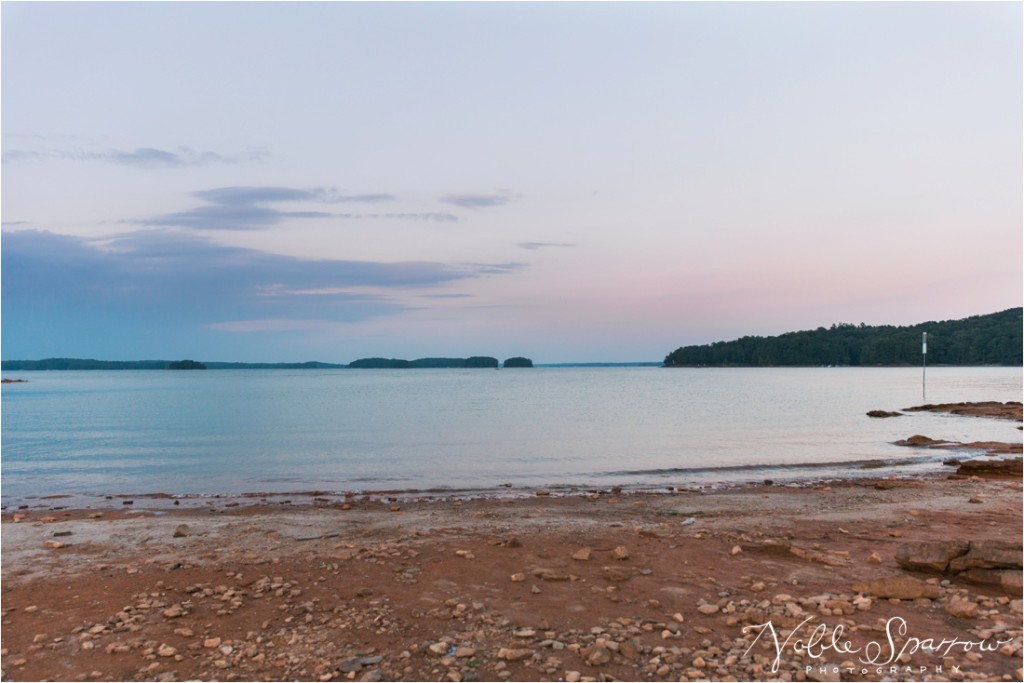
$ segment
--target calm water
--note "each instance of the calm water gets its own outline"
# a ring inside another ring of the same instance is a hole
[[[957,441],[1022,439],[1016,423],[921,414],[885,420],[866,418],[866,410],[898,409],[922,403],[920,369],[748,369],[538,368],[530,370],[282,371],[151,371],[25,372],[8,374],[30,380],[2,388],[2,497],[6,504],[41,495],[167,492],[172,494],[496,487],[648,485],[655,486],[775,478],[821,477],[939,467],[948,454],[895,447],[888,443],[915,434]],[[1022,384],[1020,368],[929,368],[927,401],[1021,400]],[[883,460],[888,469],[864,470],[863,462]]]

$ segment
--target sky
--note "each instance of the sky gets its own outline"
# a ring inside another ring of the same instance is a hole
[[[1022,121],[1022,5],[1018,3],[613,3],[62,3],[4,2],[0,8],[0,131],[2,135],[2,236],[0,240],[0,353],[4,359],[61,358],[349,362],[361,357],[526,356],[537,362],[659,361],[678,346],[846,323],[909,324],[994,312],[1022,305]]]

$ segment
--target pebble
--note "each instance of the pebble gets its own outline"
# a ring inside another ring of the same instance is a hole
[[[617,546],[612,552],[614,559],[619,560],[627,560],[630,556],[628,549],[624,546]]]
[[[591,556],[591,549],[586,547],[574,552],[572,556],[573,560],[585,561],[589,560]]]

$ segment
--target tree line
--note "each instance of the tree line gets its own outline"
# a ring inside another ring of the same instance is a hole
[[[923,323],[911,326],[872,326],[846,323],[766,337],[746,336],[736,340],[681,347],[665,356],[664,366],[738,366],[742,367],[839,365],[844,366],[892,366],[921,364],[922,360],[922,333],[928,332],[928,365],[991,365],[1022,366],[1022,308],[1018,307],[993,314],[974,316],[959,320]]]

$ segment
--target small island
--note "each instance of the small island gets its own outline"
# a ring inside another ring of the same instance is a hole
[[[475,356],[467,358],[423,358],[410,361],[403,359],[392,359],[377,357],[359,359],[348,364],[347,368],[354,369],[410,369],[433,368],[499,368],[499,362],[496,358],[485,356]]]
[[[203,363],[192,360],[180,360],[169,362],[166,369],[175,370],[206,370],[207,366]]]
[[[533,362],[531,359],[523,357],[513,357],[505,360],[503,364],[503,368],[534,368]]]

